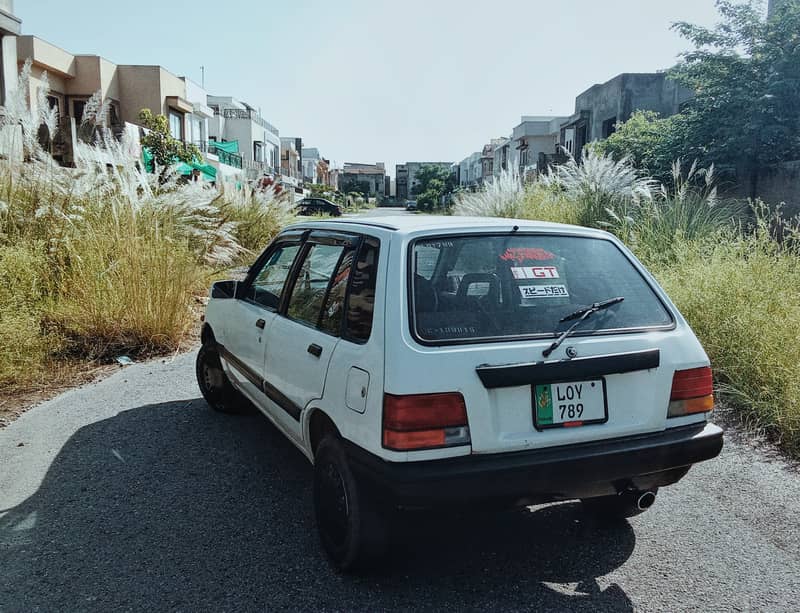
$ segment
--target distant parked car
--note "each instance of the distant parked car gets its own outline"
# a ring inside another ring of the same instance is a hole
[[[406,204],[406,210],[409,211],[414,211],[418,210],[418,208],[417,201],[413,200],[409,200]]]
[[[338,217],[342,215],[342,210],[340,206],[328,200],[321,198],[303,198],[297,205],[298,215],[328,215]]]

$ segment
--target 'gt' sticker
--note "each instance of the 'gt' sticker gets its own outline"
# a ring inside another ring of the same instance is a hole
[[[557,268],[553,266],[528,266],[526,267],[511,267],[511,273],[515,279],[546,279],[559,278],[559,274]]]
[[[520,286],[519,289],[523,298],[547,298],[568,297],[569,295],[565,285],[538,285],[534,286]]]

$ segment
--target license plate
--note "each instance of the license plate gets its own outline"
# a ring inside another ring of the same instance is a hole
[[[605,379],[595,379],[584,381],[573,381],[533,385],[533,414],[535,427],[539,430],[560,427],[574,427],[606,422],[608,418]]]

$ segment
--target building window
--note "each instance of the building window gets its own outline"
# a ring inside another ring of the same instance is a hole
[[[169,123],[170,133],[172,137],[178,140],[183,140],[183,116],[175,111],[169,111]]]
[[[77,125],[78,124],[82,123],[86,101],[87,100],[74,100],[72,104],[73,111],[72,116],[76,121]]]
[[[613,134],[616,130],[616,126],[617,120],[616,116],[604,121],[602,125],[602,138],[607,138]]]

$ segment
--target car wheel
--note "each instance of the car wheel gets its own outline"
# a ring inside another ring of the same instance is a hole
[[[349,572],[365,568],[367,564],[379,560],[385,552],[387,544],[386,518],[382,515],[374,502],[355,479],[349,467],[343,447],[338,437],[328,434],[320,443],[315,454],[314,481],[314,505],[317,527],[323,549],[334,568],[341,572]]]
[[[644,491],[634,490],[625,491],[615,495],[582,499],[581,501],[585,510],[590,514],[600,519],[613,521],[633,517],[642,513],[652,506],[656,498],[658,488]]]
[[[196,376],[201,393],[211,408],[217,411],[225,413],[239,413],[246,409],[248,402],[230,382],[222,367],[217,349],[211,343],[204,343],[199,350],[196,362]]]

